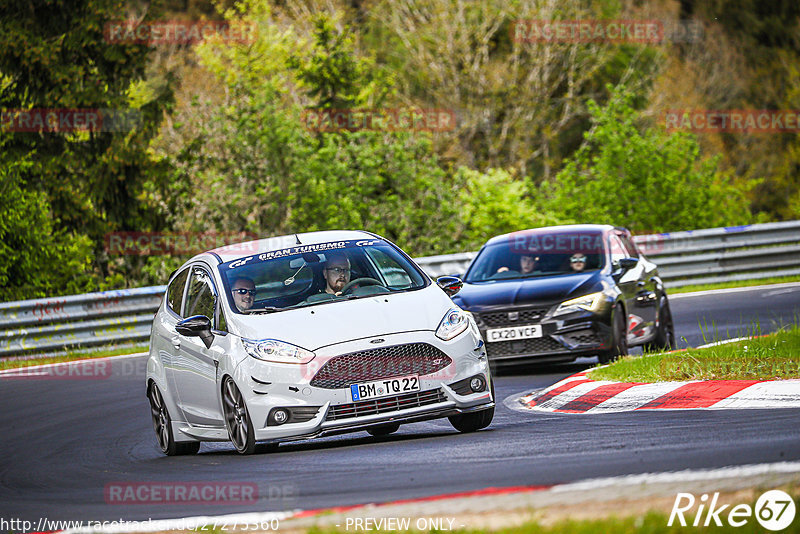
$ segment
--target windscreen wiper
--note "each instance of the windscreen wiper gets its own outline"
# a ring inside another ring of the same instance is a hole
[[[271,313],[281,311],[285,308],[281,308],[269,306],[270,307],[255,308],[243,311],[244,314],[249,314]]]

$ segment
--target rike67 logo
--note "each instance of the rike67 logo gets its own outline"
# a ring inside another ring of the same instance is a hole
[[[795,517],[796,509],[794,501],[791,496],[781,490],[770,490],[760,496],[753,507],[747,504],[738,504],[732,507],[730,504],[718,505],[719,493],[715,492],[709,500],[709,494],[703,494],[698,500],[692,493],[678,493],[668,521],[668,526],[672,526],[676,520],[682,526],[687,526],[687,519],[684,514],[695,513],[694,521],[690,525],[695,527],[722,526],[726,523],[732,527],[741,527],[749,523],[753,518],[765,529],[772,531],[780,531],[791,525]]]

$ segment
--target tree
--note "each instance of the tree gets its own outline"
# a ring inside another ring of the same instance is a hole
[[[9,133],[3,149],[11,161],[28,161],[24,167],[18,167],[20,194],[47,207],[53,218],[53,239],[64,239],[57,247],[65,250],[70,247],[72,236],[82,243],[91,242],[94,260],[88,265],[80,258],[63,264],[75,268],[73,275],[81,279],[88,271],[94,288],[102,288],[110,272],[104,250],[104,235],[115,230],[145,230],[158,225],[161,219],[158,213],[145,203],[144,181],[164,174],[164,168],[152,159],[146,149],[171,101],[174,82],[167,73],[137,96],[131,90],[133,84],[143,79],[151,50],[146,45],[112,42],[104,37],[105,24],[125,17],[128,5],[122,0],[56,0],[32,3],[21,0],[9,0],[0,5],[0,108],[14,110],[44,109],[69,110],[114,110],[141,118],[115,131],[46,131]],[[143,24],[157,19],[160,12],[154,6],[142,19]],[[13,285],[24,279],[15,277],[8,281]]]
[[[439,140],[439,152],[446,152],[453,162],[482,170],[493,168],[513,169],[535,181],[551,178],[558,169],[561,159],[579,146],[587,116],[585,104],[588,95],[603,99],[604,82],[626,80],[647,89],[659,57],[653,48],[565,39],[541,42],[531,38],[525,21],[558,21],[624,18],[638,18],[629,11],[622,15],[624,2],[565,2],[557,0],[531,1],[398,0],[377,3],[369,14],[364,40],[374,45],[378,62],[392,73],[403,96],[428,106],[454,109],[458,125],[452,135]]]
[[[632,95],[620,89],[604,108],[591,101],[588,106],[592,117],[592,128],[585,134],[583,145],[565,164],[554,180],[543,188],[547,198],[546,205],[559,217],[581,223],[605,223],[626,226],[635,233],[662,232],[748,223],[750,216],[744,191],[732,183],[730,173],[718,172],[718,158],[701,159],[697,142],[691,134],[681,132],[669,134],[657,128],[640,129],[637,125],[637,116],[631,104]]]
[[[26,188],[22,176],[32,164],[29,160],[9,160],[7,152],[0,156],[0,301],[29,299],[57,294],[82,292],[93,287],[91,278],[83,273],[91,263],[91,242],[83,236],[68,233],[55,227],[48,201],[43,193]],[[0,150],[8,139],[0,133]]]

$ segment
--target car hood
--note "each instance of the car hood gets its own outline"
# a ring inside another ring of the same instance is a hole
[[[432,284],[424,289],[393,294],[385,294],[348,301],[320,304],[298,309],[253,316],[236,314],[229,324],[232,333],[248,339],[277,339],[312,351],[334,344],[371,337],[418,330],[434,331],[453,304],[440,288]]]
[[[469,284],[465,283],[462,289],[453,299],[455,303],[467,310],[480,311],[485,308],[490,308],[509,305],[542,304],[552,304],[593,292],[602,290],[602,282],[603,276],[602,269],[588,273],[572,274],[535,278],[504,280],[483,283]]]

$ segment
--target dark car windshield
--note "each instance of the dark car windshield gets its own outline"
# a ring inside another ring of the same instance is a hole
[[[509,239],[485,246],[472,264],[465,278],[466,282],[470,283],[523,278],[573,274],[601,269],[605,262],[605,247],[602,231],[554,231],[531,230],[510,234]]]
[[[380,239],[342,241],[298,246],[255,255],[219,265],[232,311],[239,313],[268,313],[307,306],[341,301],[380,294],[406,291],[425,287],[429,280],[392,245]]]

